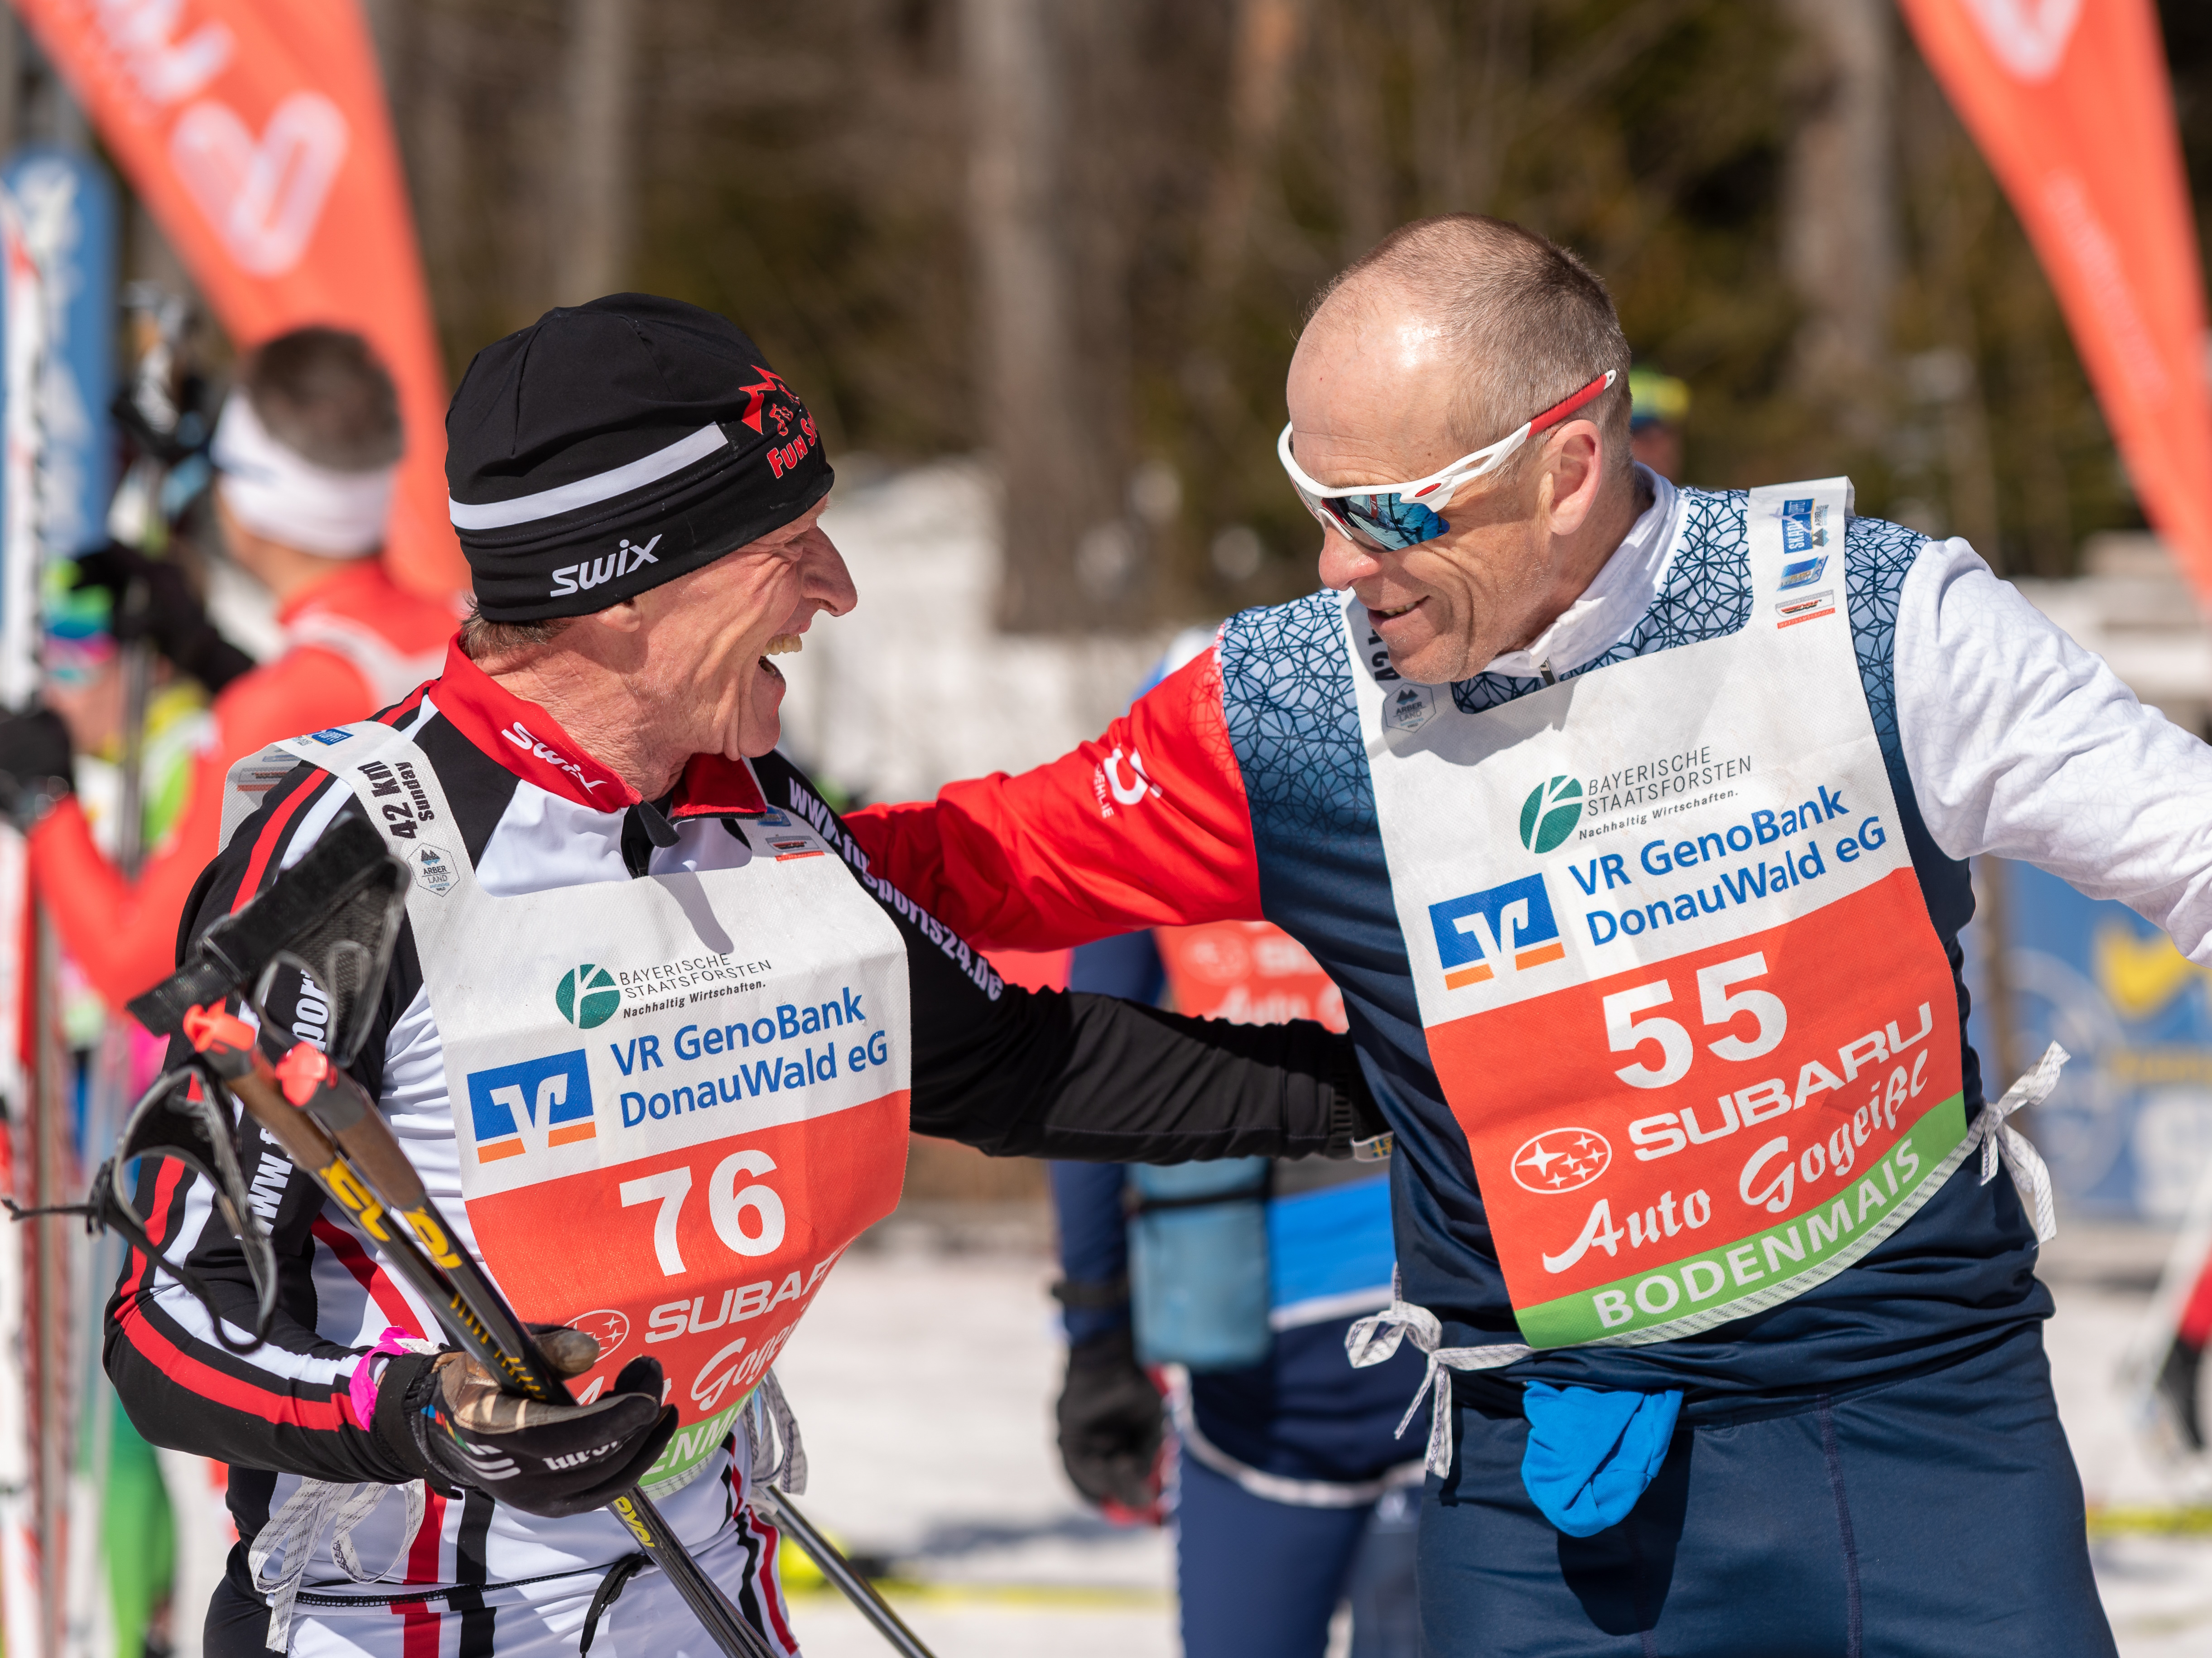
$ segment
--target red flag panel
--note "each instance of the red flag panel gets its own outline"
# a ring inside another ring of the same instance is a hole
[[[444,597],[466,587],[467,571],[447,519],[443,470],[446,393],[413,224],[373,45],[356,0],[15,0],[18,10],[85,106],[107,148],[167,235],[233,338],[246,347],[295,326],[319,322],[356,330],[372,342],[397,380],[408,442],[386,556],[395,578],[419,592]]]
[[[2208,395],[2203,282],[2158,21],[2151,0],[1901,0],[1902,9],[1924,57],[2012,201],[2051,279],[2144,511],[2209,608],[2212,606],[2212,395]]]

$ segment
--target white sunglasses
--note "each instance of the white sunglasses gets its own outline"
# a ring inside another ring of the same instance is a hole
[[[1544,410],[1501,440],[1463,457],[1427,477],[1405,483],[1329,487],[1315,481],[1300,467],[1291,453],[1291,424],[1286,423],[1278,440],[1279,457],[1302,501],[1322,525],[1383,551],[1400,551],[1447,533],[1450,525],[1440,514],[1462,485],[1497,470],[1533,435],[1559,423],[1614,385],[1618,371],[1608,369],[1565,400]]]

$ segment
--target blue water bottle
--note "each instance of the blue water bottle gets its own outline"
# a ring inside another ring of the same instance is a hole
[[[1129,1172],[1135,1199],[1129,1224],[1131,1291],[1138,1354],[1144,1363],[1180,1363],[1194,1371],[1233,1370],[1260,1363],[1271,1351],[1269,1274],[1266,1218],[1270,1160],[1257,1157],[1162,1166],[1133,1165]]]

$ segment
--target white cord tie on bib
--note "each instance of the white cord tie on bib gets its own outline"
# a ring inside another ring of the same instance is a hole
[[[387,1581],[400,1570],[421,1527],[426,1509],[425,1485],[419,1479],[397,1488],[404,1493],[405,1512],[403,1534],[391,1563],[373,1575],[364,1570],[353,1541],[353,1533],[394,1487],[379,1483],[345,1484],[305,1479],[258,1534],[248,1558],[255,1590],[267,1596],[271,1615],[264,1646],[272,1652],[286,1651],[295,1600],[321,1535],[327,1529],[332,1533],[332,1554],[337,1566],[353,1582],[368,1583]],[[283,1564],[273,1578],[264,1575],[269,1560],[281,1552]]]
[[[1454,1447],[1449,1372],[1486,1370],[1514,1363],[1534,1351],[1525,1344],[1510,1343],[1465,1347],[1443,1347],[1440,1321],[1427,1309],[1403,1301],[1399,1274],[1394,1269],[1393,1301],[1388,1308],[1354,1322],[1345,1339],[1348,1357],[1353,1367],[1364,1368],[1388,1362],[1407,1336],[1427,1359],[1426,1371],[1395,1432],[1401,1437],[1425,1396],[1431,1400],[1432,1415],[1425,1459],[1426,1468],[1442,1478],[1449,1474]]]
[[[1407,1338],[1427,1357],[1426,1372],[1396,1431],[1401,1436],[1426,1396],[1433,1407],[1425,1466],[1441,1478],[1449,1476],[1454,1447],[1449,1372],[1491,1370],[1516,1362],[1534,1351],[1522,1343],[1444,1348],[1440,1321],[1428,1309],[1403,1301],[1400,1279],[1395,1272],[1391,1305],[1354,1323],[1346,1333],[1346,1353],[1352,1366],[1364,1368],[1387,1362]],[[1978,1144],[1982,1153],[1981,1184],[1993,1181],[2002,1162],[2031,1210],[2039,1242],[2048,1242],[2057,1232],[2052,1182],[2047,1167],[2030,1141],[2006,1121],[2014,1113],[2044,1102],[2052,1092],[2069,1054],[2054,1041],[2033,1068],[1982,1111],[1968,1129],[1962,1150],[1970,1154]]]
[[[805,1494],[809,1467],[797,1419],[771,1367],[763,1377],[749,1406],[750,1434],[752,1448],[750,1478],[755,1484],[769,1481],[791,1496]]]
[[[1982,1152],[1980,1183],[1985,1186],[1995,1178],[2001,1159],[2031,1209],[2039,1244],[2050,1242],[2057,1232],[2052,1182],[2046,1164],[2030,1141],[2005,1121],[2017,1111],[2043,1103],[2053,1090],[2063,1065],[2070,1057],[2059,1043],[2052,1042],[2033,1068],[2011,1084],[1999,1100],[1988,1103],[1968,1130],[1965,1147],[1970,1151],[1978,1143]]]

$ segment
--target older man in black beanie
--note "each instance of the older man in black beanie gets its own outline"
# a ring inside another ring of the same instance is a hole
[[[362,1069],[438,1199],[526,1318],[586,1329],[599,1343],[571,1408],[518,1407],[458,1354],[431,1350],[423,1310],[321,1214],[309,1181],[261,1143],[246,1169],[293,1273],[270,1343],[242,1358],[219,1348],[204,1314],[166,1278],[126,1278],[114,1308],[108,1369],[145,1432],[228,1461],[241,1549],[208,1624],[212,1652],[339,1643],[403,1658],[457,1641],[463,1652],[572,1652],[593,1628],[621,1653],[701,1650],[675,1591],[649,1573],[607,1608],[629,1572],[628,1533],[597,1504],[635,1482],[777,1650],[796,1650],[773,1572],[776,1533],[748,1509],[761,1411],[781,1406],[769,1368],[842,1250],[897,1200],[909,1124],[999,1152],[1121,1159],[1345,1152],[1369,1120],[1347,1048],[1315,1026],[1212,1026],[1096,997],[1024,993],[865,865],[834,813],[775,748],[783,682],[768,656],[855,601],[850,577],[817,521],[832,480],[811,417],[744,333],[693,307],[626,295],[548,316],[477,356],[448,422],[452,513],[476,573],[478,608],[437,678],[373,721],[318,732],[287,745],[301,759],[202,880],[193,929],[229,911],[347,811],[365,814],[414,872],[405,932]],[[237,1250],[190,1181],[156,1192],[156,1227],[199,1229],[192,1262],[246,1305],[252,1290]],[[332,1484],[420,1483],[423,1501],[383,1503],[344,1539],[319,1535]],[[361,1560],[395,1560],[405,1596],[349,1580]]]

